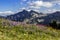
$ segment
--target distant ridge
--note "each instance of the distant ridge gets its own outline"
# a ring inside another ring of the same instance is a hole
[[[21,11],[23,12],[19,12],[13,15],[10,15],[6,17],[8,19],[17,21],[21,21],[21,22],[25,20],[23,19],[27,19],[25,18],[30,19],[32,17],[33,13],[39,14],[39,13],[32,10],[29,12],[25,10]]]
[[[32,10],[30,11],[24,10],[22,11],[12,15],[10,15],[4,18],[14,21],[25,22],[33,24],[48,24],[52,21],[50,20],[56,20],[60,21],[60,11],[57,11],[53,13],[48,14],[40,13]]]

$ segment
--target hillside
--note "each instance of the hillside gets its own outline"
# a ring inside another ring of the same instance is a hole
[[[23,10],[23,11],[17,13],[12,15],[7,16],[6,19],[8,19],[14,21],[25,22],[31,24],[46,24],[46,25],[50,23],[50,22],[54,20],[59,21],[60,21],[60,12],[59,11],[53,12],[55,13],[46,14],[37,12],[32,10],[30,11]]]
[[[38,19],[40,22],[40,18],[44,20],[42,17],[48,16],[42,13],[39,13],[35,11],[31,10],[31,11],[24,10],[22,11],[12,15],[7,16],[6,19],[8,19],[14,21],[25,22],[23,21],[30,23],[28,24],[32,24],[37,23]],[[27,20],[29,21],[26,21]]]
[[[50,27],[47,27],[43,25],[38,25],[26,24],[19,23],[18,25],[14,25],[16,22],[14,24],[13,22],[13,20],[12,22],[13,24],[12,24],[12,27],[11,24],[10,25],[11,21],[4,19],[0,19],[0,40],[60,40],[60,30],[57,30]]]
[[[50,14],[45,17],[43,18],[45,18],[44,22],[45,24],[49,24],[51,21],[55,20],[59,22],[60,22],[60,12],[58,11],[55,12]]]

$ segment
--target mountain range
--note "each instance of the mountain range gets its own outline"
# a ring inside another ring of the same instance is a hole
[[[26,11],[26,10],[24,10],[15,14],[12,15],[8,15],[7,17],[5,17],[6,19],[12,20],[12,21],[26,22],[26,23],[30,23],[30,24],[49,24],[52,20],[57,20],[57,21],[60,21],[60,12],[59,11],[56,11],[57,12],[51,13],[51,14],[44,14],[44,13],[40,13],[32,10],[31,11]],[[4,17],[3,17],[4,18]]]

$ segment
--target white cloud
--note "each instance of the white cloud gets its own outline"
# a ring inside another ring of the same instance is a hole
[[[26,9],[27,9],[27,8],[35,11],[40,12],[40,8],[42,7],[49,8],[53,7],[53,3],[49,2],[39,1],[34,1],[32,2],[27,2],[28,6]],[[44,10],[43,9],[43,11],[44,11]]]
[[[46,2],[40,1],[36,1],[29,4],[29,5],[34,7],[37,8],[44,6],[42,7],[48,7],[48,8],[53,6],[54,5],[50,2]]]
[[[60,5],[60,0],[55,0],[51,2],[51,3]]]
[[[60,2],[56,3],[59,5],[60,5]]]
[[[52,13],[57,11],[57,9],[48,9],[47,11],[48,13]]]
[[[0,12],[0,15],[3,16],[14,14],[14,12],[10,11],[3,11],[5,12]]]
[[[48,2],[44,2],[42,6],[47,7],[52,7],[54,5],[52,3]]]
[[[24,10],[27,10],[27,8],[23,7],[21,8],[16,12],[20,12]]]
[[[46,9],[44,13],[51,13],[49,14],[56,12],[56,11],[60,11],[60,10],[56,9],[47,9],[47,11]]]
[[[46,1],[42,0],[35,0],[37,1],[33,0],[35,1],[31,0],[33,1],[28,1],[27,3],[27,7],[23,6],[25,7],[20,8],[20,10],[24,10],[25,9],[29,11],[32,10],[39,12],[43,12],[44,10],[44,13],[51,13],[56,11],[60,11],[58,10],[57,10],[55,6],[56,4],[60,5],[60,0],[53,0],[49,1],[51,0]],[[55,9],[53,9],[54,6]],[[22,5],[23,5],[23,4],[22,3]]]

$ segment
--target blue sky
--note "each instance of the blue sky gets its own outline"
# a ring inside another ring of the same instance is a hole
[[[30,10],[38,11],[39,12],[48,13],[58,11],[60,11],[60,0],[0,0],[0,16],[2,12],[3,13],[6,13],[4,14],[9,13],[18,12],[24,10],[25,9],[29,11]],[[2,15],[3,15],[3,14],[2,13]]]
[[[20,5],[19,6],[20,0],[0,0],[0,11],[7,11],[8,10],[15,11],[19,9]]]

